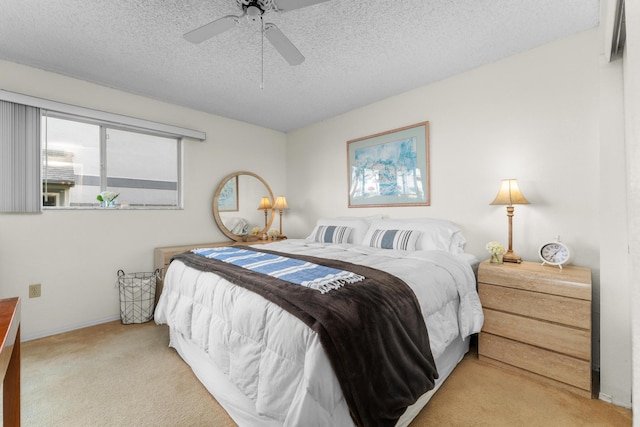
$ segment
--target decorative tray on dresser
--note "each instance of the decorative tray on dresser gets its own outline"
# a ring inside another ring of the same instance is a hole
[[[478,289],[486,320],[479,336],[478,351],[479,359],[500,366],[511,369],[586,397],[592,398],[591,377],[591,269],[570,265],[561,269],[532,262],[493,264],[486,261],[480,264],[478,275]]]

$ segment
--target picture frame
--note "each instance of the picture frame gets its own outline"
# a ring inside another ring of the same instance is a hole
[[[230,212],[239,211],[238,194],[238,175],[226,181],[219,194],[218,201],[218,210],[221,212]]]
[[[429,122],[427,121],[364,137],[347,141],[348,204],[348,208],[403,206],[430,206],[429,149]]]

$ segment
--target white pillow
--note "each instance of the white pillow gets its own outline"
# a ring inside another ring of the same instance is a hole
[[[400,230],[388,229],[382,230],[378,229],[371,232],[371,240],[367,242],[369,246],[379,248],[412,251],[416,251],[416,243],[421,234],[421,232],[414,230]]]
[[[348,240],[354,228],[343,226],[337,226],[329,225],[327,226],[316,226],[313,233],[312,232],[314,241],[322,243],[348,243]]]
[[[416,246],[416,250],[442,250],[454,254],[462,254],[466,240],[462,235],[460,229],[452,222],[445,220],[426,218],[411,218],[409,219],[390,219],[374,220],[371,225],[364,238],[364,242],[370,242],[374,231],[379,230],[413,230],[420,231],[421,235],[417,241]]]
[[[306,238],[313,240],[315,231],[318,226],[326,225],[335,226],[345,226],[353,229],[348,239],[347,243],[351,243],[359,245],[363,245],[364,238],[370,225],[374,219],[380,219],[382,216],[366,217],[348,217],[329,218],[320,218],[317,220],[316,227],[312,233]]]

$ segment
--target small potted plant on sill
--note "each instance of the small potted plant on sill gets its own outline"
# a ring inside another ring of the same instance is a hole
[[[110,191],[104,191],[97,195],[97,200],[100,201],[102,206],[107,208],[111,207],[115,207],[115,200],[119,195],[119,193],[117,193]]]

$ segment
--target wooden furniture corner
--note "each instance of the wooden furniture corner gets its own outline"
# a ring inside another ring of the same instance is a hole
[[[20,371],[21,367],[20,352],[20,300],[17,296],[13,298],[0,299],[0,370],[3,380],[3,427],[16,427],[20,426]]]

